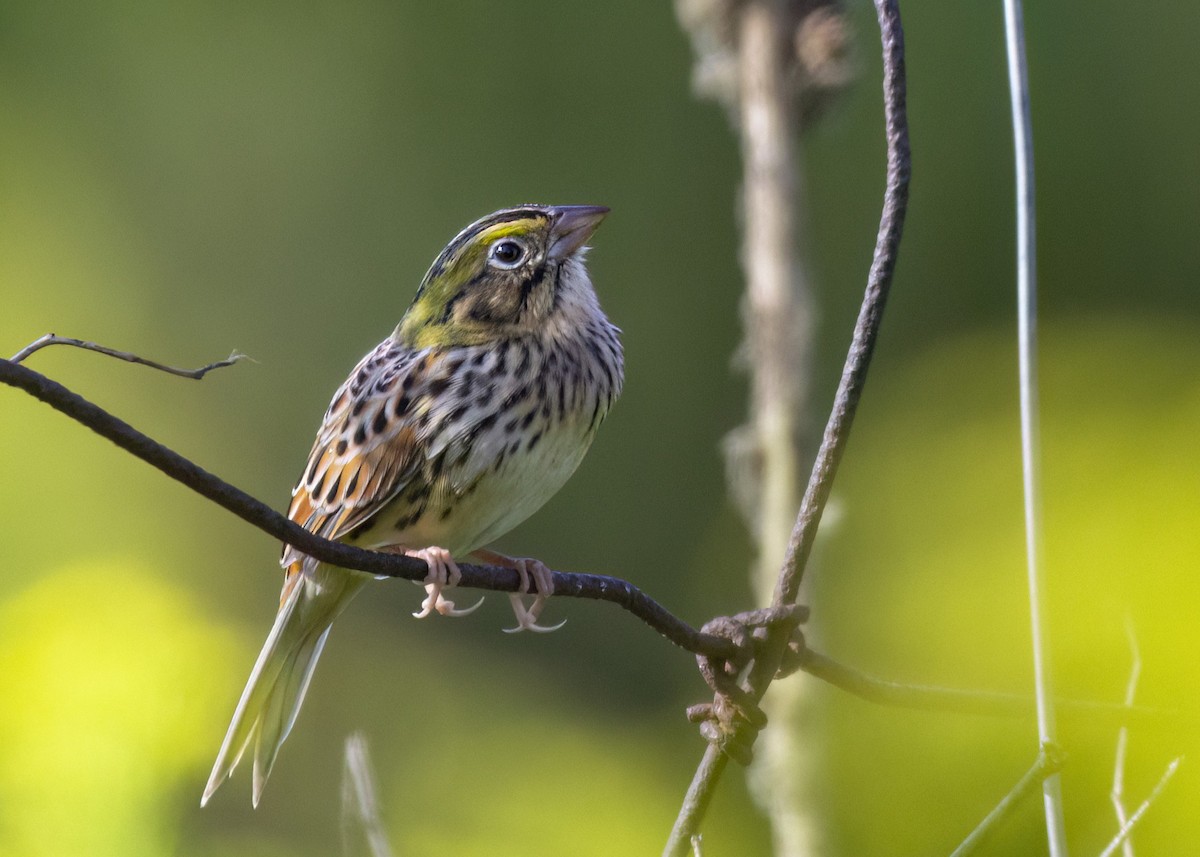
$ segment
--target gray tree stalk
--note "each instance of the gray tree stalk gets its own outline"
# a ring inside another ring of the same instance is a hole
[[[805,408],[812,322],[809,291],[798,257],[800,178],[797,162],[796,121],[785,77],[786,11],[781,2],[748,2],[738,13],[739,129],[744,168],[742,193],[744,226],[742,264],[747,279],[743,310],[751,381],[749,422],[745,429],[753,455],[755,483],[753,530],[758,554],[751,572],[757,603],[769,603],[800,502],[799,463],[800,416]],[[763,733],[751,772],[752,792],[770,820],[776,857],[803,857],[817,852],[817,822],[808,810],[811,762],[799,740],[812,686],[802,682],[782,682],[763,703],[773,727]]]
[[[818,113],[822,98],[848,81],[844,54],[846,30],[839,9],[828,0],[677,0],[677,14],[696,47],[696,90],[723,103],[739,138],[743,167],[740,207],[742,231],[741,263],[746,276],[742,307],[745,338],[743,356],[750,383],[748,422],[729,436],[726,447],[729,489],[746,518],[756,550],[750,578],[758,603],[770,603],[800,502],[803,423],[807,405],[814,304],[802,260],[804,226],[803,185],[798,143],[803,124]],[[808,760],[798,739],[808,712],[806,684],[791,681],[778,687],[764,705],[774,727],[763,734],[751,773],[751,789],[771,820],[777,857],[800,857],[816,853],[817,826],[803,808],[811,804],[806,793]]]

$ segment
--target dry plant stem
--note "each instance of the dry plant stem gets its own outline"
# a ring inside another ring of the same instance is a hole
[[[1118,833],[1101,854],[1100,857],[1111,857],[1122,844],[1127,842],[1133,829],[1140,821],[1153,803],[1161,794],[1182,761],[1182,757],[1175,757],[1169,764],[1148,797],[1143,801],[1129,818],[1122,826]]]
[[[1034,794],[1047,778],[1056,774],[1062,767],[1063,759],[1060,751],[1051,745],[1043,745],[1034,766],[1020,779],[1016,785],[957,848],[952,852],[951,857],[966,857],[976,851],[1011,813],[1025,800]]]
[[[1118,732],[1114,765],[1113,783],[1110,796],[1116,815],[1119,828],[1124,829],[1129,820],[1124,801],[1124,783],[1129,733],[1127,725],[1122,725]],[[1127,615],[1125,626],[1131,652],[1131,666],[1124,699],[1126,707],[1133,705],[1142,665],[1138,643],[1132,622]],[[1122,844],[1123,857],[1135,857],[1131,838],[1127,836]]]
[[[910,162],[906,115],[903,35],[897,0],[875,0],[883,49],[885,119],[888,155],[887,181],[880,227],[864,299],[831,414],[789,543],[773,600],[775,606],[795,603],[801,579],[848,435],[865,380],[895,266],[907,203]],[[663,853],[672,857],[684,855],[691,836],[696,833],[726,762],[720,751],[710,744],[694,777]],[[760,699],[777,672],[787,641],[785,634],[768,632],[767,641],[749,676],[749,689]]]
[[[346,738],[342,796],[343,828],[343,842],[345,854],[349,857],[358,851],[351,843],[362,841],[366,846],[366,853],[373,857],[391,857],[392,853],[382,823],[366,740],[362,732],[355,732]]]
[[[795,247],[797,236],[794,119],[784,71],[784,52],[789,46],[785,4],[776,0],[753,0],[738,7],[739,123],[744,164],[743,181],[744,242],[742,252],[747,284],[744,312],[751,367],[751,416],[759,486],[755,534],[762,559],[759,575],[766,600],[777,573],[797,507],[796,416],[800,409],[798,376],[803,375],[797,292]]]
[[[67,345],[99,353],[125,361],[150,367],[176,376],[199,380],[211,371],[232,365],[241,360],[250,359],[245,355],[235,351],[227,358],[196,369],[182,369],[155,362],[131,353],[115,350],[95,343],[48,333],[24,348],[11,358],[11,363],[20,363],[37,351],[50,345]]]
[[[779,0],[752,0],[737,6],[738,124],[743,162],[743,266],[747,280],[743,312],[750,361],[751,395],[750,419],[756,492],[753,531],[757,553],[751,583],[762,602],[769,597],[798,504],[798,415],[803,411],[802,390],[806,370],[802,343],[809,339],[802,278],[796,256],[799,205],[795,118],[785,68],[791,45],[786,3]],[[755,761],[751,779],[755,798],[770,819],[776,857],[802,857],[813,852],[813,823],[803,808],[811,803],[804,794],[803,758],[792,723],[798,713],[804,684],[790,683],[788,692],[770,700],[769,716],[780,726],[763,737],[766,746]]]
[[[1033,148],[1029,101],[1029,92],[1021,0],[1004,0],[1006,43],[1014,140],[1017,223],[1017,268],[1020,404],[1027,568],[1039,744],[1052,746],[1056,741],[1053,691],[1044,618],[1041,564],[1039,441],[1039,420],[1037,404],[1036,317],[1036,258]],[[1060,778],[1052,775],[1043,781],[1043,800],[1050,857],[1067,857],[1067,849]]]

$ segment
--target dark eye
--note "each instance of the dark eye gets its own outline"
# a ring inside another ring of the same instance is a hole
[[[520,243],[511,239],[505,239],[499,241],[492,246],[490,253],[491,259],[503,267],[510,268],[517,266],[524,260],[526,253],[525,247]]]

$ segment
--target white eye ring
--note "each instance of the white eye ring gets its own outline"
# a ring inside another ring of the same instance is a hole
[[[514,269],[524,262],[528,254],[526,246],[521,242],[512,238],[502,238],[491,245],[489,252],[489,261],[497,267],[504,269]]]

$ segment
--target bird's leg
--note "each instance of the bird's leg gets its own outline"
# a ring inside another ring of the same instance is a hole
[[[483,598],[470,608],[456,609],[453,601],[444,598],[442,594],[443,590],[457,585],[461,577],[461,572],[450,553],[443,548],[435,546],[414,550],[397,547],[393,551],[423,560],[429,565],[429,573],[423,582],[413,581],[425,587],[427,594],[421,605],[421,610],[412,614],[417,618],[423,618],[434,612],[444,616],[458,617],[467,615],[475,611],[483,602]]]
[[[537,625],[537,620],[548,598],[553,594],[554,586],[551,570],[539,560],[530,558],[516,558],[486,550],[473,551],[473,556],[483,562],[513,569],[518,573],[521,583],[521,591],[509,595],[517,624],[516,628],[504,629],[506,633],[514,633],[524,630],[545,633],[557,630],[565,624],[566,619],[554,626]],[[531,592],[530,585],[531,579],[533,584],[533,592],[535,596],[532,603],[527,608],[524,598]]]

